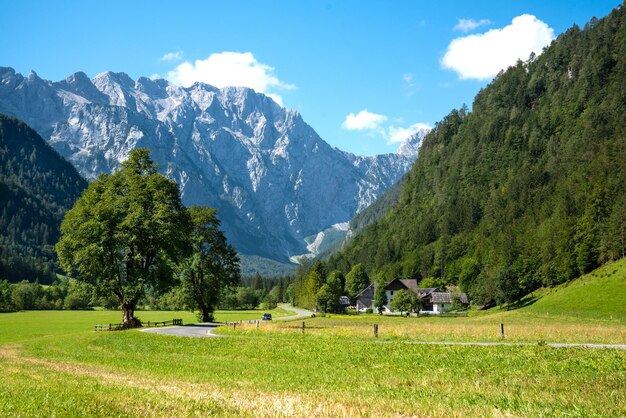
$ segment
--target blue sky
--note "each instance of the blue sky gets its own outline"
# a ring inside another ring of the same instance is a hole
[[[394,152],[403,136],[423,125],[432,126],[453,108],[471,104],[474,96],[514,54],[527,60],[529,49],[539,49],[575,23],[582,26],[593,16],[603,17],[619,4],[618,0],[466,1],[201,1],[16,1],[0,0],[0,66],[10,66],[25,74],[33,69],[44,79],[60,80],[77,71],[85,71],[90,77],[107,70],[125,72],[135,79],[141,76],[160,76],[183,85],[199,80],[219,84],[247,85],[276,98],[286,107],[299,110],[305,120],[331,145],[360,155]]]

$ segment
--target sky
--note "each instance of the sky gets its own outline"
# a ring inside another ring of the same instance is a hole
[[[433,126],[453,109],[465,104],[471,109],[474,95],[489,83],[498,72],[519,60],[527,60],[531,52],[538,54],[556,37],[574,24],[582,27],[592,17],[603,17],[620,4],[617,0],[463,1],[384,0],[378,1],[252,1],[169,1],[151,0],[64,1],[0,0],[0,66],[8,66],[25,75],[33,70],[44,79],[59,81],[80,70],[92,77],[104,71],[125,72],[134,79],[142,76],[165,79],[184,86],[200,81],[220,87],[231,85],[247,86],[268,95],[287,108],[296,109],[326,142],[340,149],[362,155],[395,152],[403,139],[420,128]]]

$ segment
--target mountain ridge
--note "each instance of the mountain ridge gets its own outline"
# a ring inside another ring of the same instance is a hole
[[[60,154],[73,163],[84,177],[91,180],[99,174],[115,170],[133,148],[148,147],[162,172],[178,182],[185,205],[202,204],[217,208],[229,241],[242,253],[287,261],[289,256],[306,252],[305,238],[337,223],[345,222],[374,201],[409,169],[415,156],[388,154],[371,157],[360,157],[331,147],[305,122],[297,111],[282,108],[270,98],[249,88],[237,87],[218,88],[198,82],[187,88],[176,86],[164,80],[153,80],[143,77],[135,81],[125,73],[103,72],[90,79],[83,72],[77,72],[58,82],[43,81],[34,71],[24,77],[11,68],[0,68],[0,110],[23,120],[41,134]]]

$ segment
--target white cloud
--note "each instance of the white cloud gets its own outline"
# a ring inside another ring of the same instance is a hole
[[[401,123],[401,119],[392,119],[391,123],[386,123],[390,120],[387,116],[370,112],[365,109],[356,114],[351,113],[347,116],[342,124],[342,128],[353,131],[366,131],[373,136],[377,136],[385,140],[386,144],[400,143],[404,141],[410,136],[421,130],[431,131],[431,126],[425,123],[415,123],[407,127],[402,127],[390,124],[393,123]]]
[[[357,114],[351,113],[347,115],[342,125],[343,128],[347,130],[378,130],[381,126],[388,118],[384,115],[372,113],[366,110],[362,110]]]
[[[161,75],[157,73],[153,73],[149,78],[152,80],[154,80],[161,79],[162,77]]]
[[[225,52],[211,54],[206,60],[196,60],[193,64],[187,61],[180,64],[173,70],[167,73],[167,79],[173,83],[187,87],[196,82],[203,82],[219,88],[231,86],[249,87],[260,93],[264,93],[282,105],[282,97],[274,90],[290,90],[296,87],[292,84],[285,83],[277,78],[274,73],[274,68],[256,60],[252,53]]]
[[[490,20],[486,19],[475,20],[473,19],[465,19],[459,18],[457,25],[454,26],[453,30],[456,31],[468,32],[473,30],[481,26],[488,25],[492,23]]]
[[[421,130],[425,130],[429,131],[433,128],[431,126],[425,123],[415,123],[406,128],[391,126],[387,129],[386,134],[386,138],[388,143],[399,143],[404,141],[410,136],[416,133]]]
[[[511,24],[501,29],[494,29],[482,34],[471,35],[454,39],[450,44],[441,62],[442,67],[456,71],[461,79],[478,79],[482,80],[492,78],[501,70],[515,64],[518,59],[526,60],[532,52],[538,54],[555,38],[553,29],[533,15],[524,14],[513,19]]]
[[[183,55],[183,50],[173,52],[169,52],[164,55],[160,58],[160,61],[166,61],[168,62],[179,61],[182,59]]]

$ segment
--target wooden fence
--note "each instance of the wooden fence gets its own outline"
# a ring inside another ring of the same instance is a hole
[[[173,326],[177,325],[182,326],[184,321],[181,319],[173,319],[166,321],[148,321],[142,324],[142,326],[149,327],[169,326]],[[94,325],[94,331],[109,331],[120,330],[124,329],[124,324],[114,324],[108,323],[110,324],[98,324]]]

